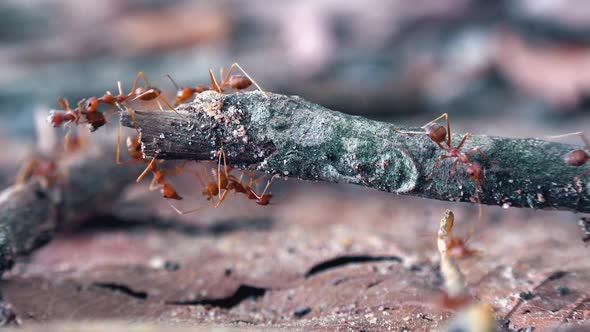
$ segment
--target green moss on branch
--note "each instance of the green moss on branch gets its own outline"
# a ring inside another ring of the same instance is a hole
[[[212,92],[202,93],[193,103],[180,106],[178,110],[185,119],[170,111],[152,110],[135,111],[135,121],[142,134],[143,151],[146,156],[164,159],[209,160],[223,146],[232,165],[243,168],[255,166],[259,171],[307,180],[351,183],[399,194],[415,195],[433,199],[468,202],[474,200],[475,184],[465,173],[462,165],[454,177],[448,177],[452,160],[444,160],[432,180],[428,179],[437,157],[444,153],[425,135],[400,134],[395,130],[398,126],[333,111],[295,96],[272,94],[265,96],[257,92],[222,95]],[[480,199],[483,204],[519,207],[546,208],[590,212],[589,186],[585,183],[577,189],[572,180],[582,169],[565,165],[561,157],[573,148],[569,145],[535,139],[515,139],[486,136],[474,136],[465,143],[465,151],[478,146],[490,158],[500,163],[493,164],[477,155],[472,158],[485,166],[485,179]],[[122,114],[122,124],[129,127],[133,126],[129,114]],[[458,142],[462,136],[454,133],[453,141]],[[420,130],[416,128],[401,128],[409,130]]]

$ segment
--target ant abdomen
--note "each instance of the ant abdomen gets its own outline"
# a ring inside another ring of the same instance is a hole
[[[245,89],[249,87],[253,84],[251,80],[245,76],[243,75],[234,75],[229,78],[229,84],[232,88],[236,90],[240,90]]]
[[[173,186],[167,183],[166,183],[164,184],[163,185],[161,191],[163,197],[167,199],[169,199],[182,200],[183,198],[178,194]]]
[[[447,140],[447,132],[446,128],[442,125],[436,123],[432,123],[427,125],[424,128],[427,133],[427,134],[434,142],[441,143]]]
[[[581,166],[585,164],[590,158],[590,156],[582,149],[577,149],[572,151],[565,155],[563,159],[568,165],[573,166]]]
[[[93,132],[97,130],[99,128],[106,124],[106,119],[103,113],[99,112],[90,112],[86,114],[86,118],[88,123],[87,125],[90,131]]]

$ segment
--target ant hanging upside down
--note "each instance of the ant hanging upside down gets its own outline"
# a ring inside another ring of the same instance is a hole
[[[205,180],[198,172],[194,173],[203,187],[202,195],[212,202],[214,208],[218,208],[225,200],[232,191],[236,194],[240,193],[246,195],[247,198],[253,200],[259,205],[265,206],[269,204],[273,195],[267,192],[274,178],[274,176],[268,181],[262,193],[258,194],[253,188],[254,183],[261,179],[256,179],[253,172],[249,174],[250,178],[248,184],[244,185],[242,181],[244,170],[239,178],[231,174],[231,169],[228,165],[223,147],[217,152],[218,161],[217,170],[211,170],[212,179],[207,169],[204,170]],[[186,211],[182,211],[171,205],[177,213],[183,215],[195,212],[207,206],[202,206],[192,209]],[[223,167],[220,165],[223,158]]]
[[[119,159],[119,151],[117,151],[117,164],[126,164],[140,162],[148,163],[147,167],[139,176],[136,180],[136,182],[140,182],[150,171],[153,175],[153,178],[148,189],[151,191],[159,189],[163,197],[167,199],[181,200],[183,199],[177,192],[175,188],[165,177],[166,174],[173,176],[179,175],[183,170],[186,163],[185,161],[181,166],[175,166],[176,170],[172,171],[169,169],[161,169],[157,166],[164,161],[155,158],[149,159],[144,158],[141,149],[141,136],[136,137],[128,137],[126,142],[127,144],[127,149],[132,159],[123,163]]]

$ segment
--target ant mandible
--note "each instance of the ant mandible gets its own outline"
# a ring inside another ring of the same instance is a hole
[[[253,84],[266,96],[265,92],[238,63],[233,63],[225,76],[223,66],[220,71],[222,81],[219,85],[211,68],[209,69],[209,73],[212,86],[208,86],[200,84],[194,87],[186,86],[181,88],[169,74],[166,75],[177,89],[177,94],[175,100],[175,105],[178,105],[190,99],[195,95],[209,90],[213,90],[219,93],[223,93],[227,88],[228,86],[235,90],[243,90],[248,88]],[[231,75],[231,72],[237,67],[244,75]]]

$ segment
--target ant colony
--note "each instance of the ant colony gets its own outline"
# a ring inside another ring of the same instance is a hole
[[[188,121],[175,107],[186,102],[204,91],[213,91],[222,94],[230,88],[237,91],[247,89],[253,85],[266,96],[264,91],[238,63],[233,63],[226,73],[221,67],[221,83],[216,80],[213,70],[209,70],[211,86],[201,85],[180,87],[170,75],[165,75],[178,90],[173,104],[163,95],[162,90],[152,84],[144,72],[138,73],[129,92],[125,93],[121,82],[117,81],[118,95],[108,91],[100,97],[95,96],[80,100],[73,109],[66,99],[58,99],[61,110],[50,111],[48,122],[55,127],[67,127],[64,143],[65,151],[72,152],[82,149],[85,142],[80,138],[79,125],[85,124],[91,133],[108,123],[108,119],[117,112],[128,112],[134,124],[136,135],[127,137],[126,144],[129,160],[121,161],[121,147],[122,125],[118,126],[117,144],[115,162],[120,165],[143,163],[147,166],[135,181],[139,182],[151,172],[152,180],[148,188],[149,191],[158,191],[171,207],[179,214],[183,215],[197,211],[208,206],[219,208],[231,192],[242,194],[259,205],[265,206],[269,204],[273,195],[267,192],[274,178],[268,180],[262,191],[258,192],[255,188],[264,178],[256,176],[255,171],[242,170],[238,176],[232,174],[233,169],[228,165],[222,141],[221,147],[215,155],[217,162],[216,167],[208,166],[209,163],[196,161],[197,171],[191,172],[203,188],[202,194],[211,204],[198,207],[183,211],[176,207],[171,201],[183,200],[170,179],[184,173],[188,162],[168,167],[166,161],[162,159],[144,157],[141,146],[141,134],[135,123],[132,102],[155,102],[161,110],[173,112],[183,120]],[[25,177],[37,170],[36,164],[30,164],[20,177]],[[231,75],[235,69],[242,71],[243,75]],[[139,84],[142,79],[145,85]]]

